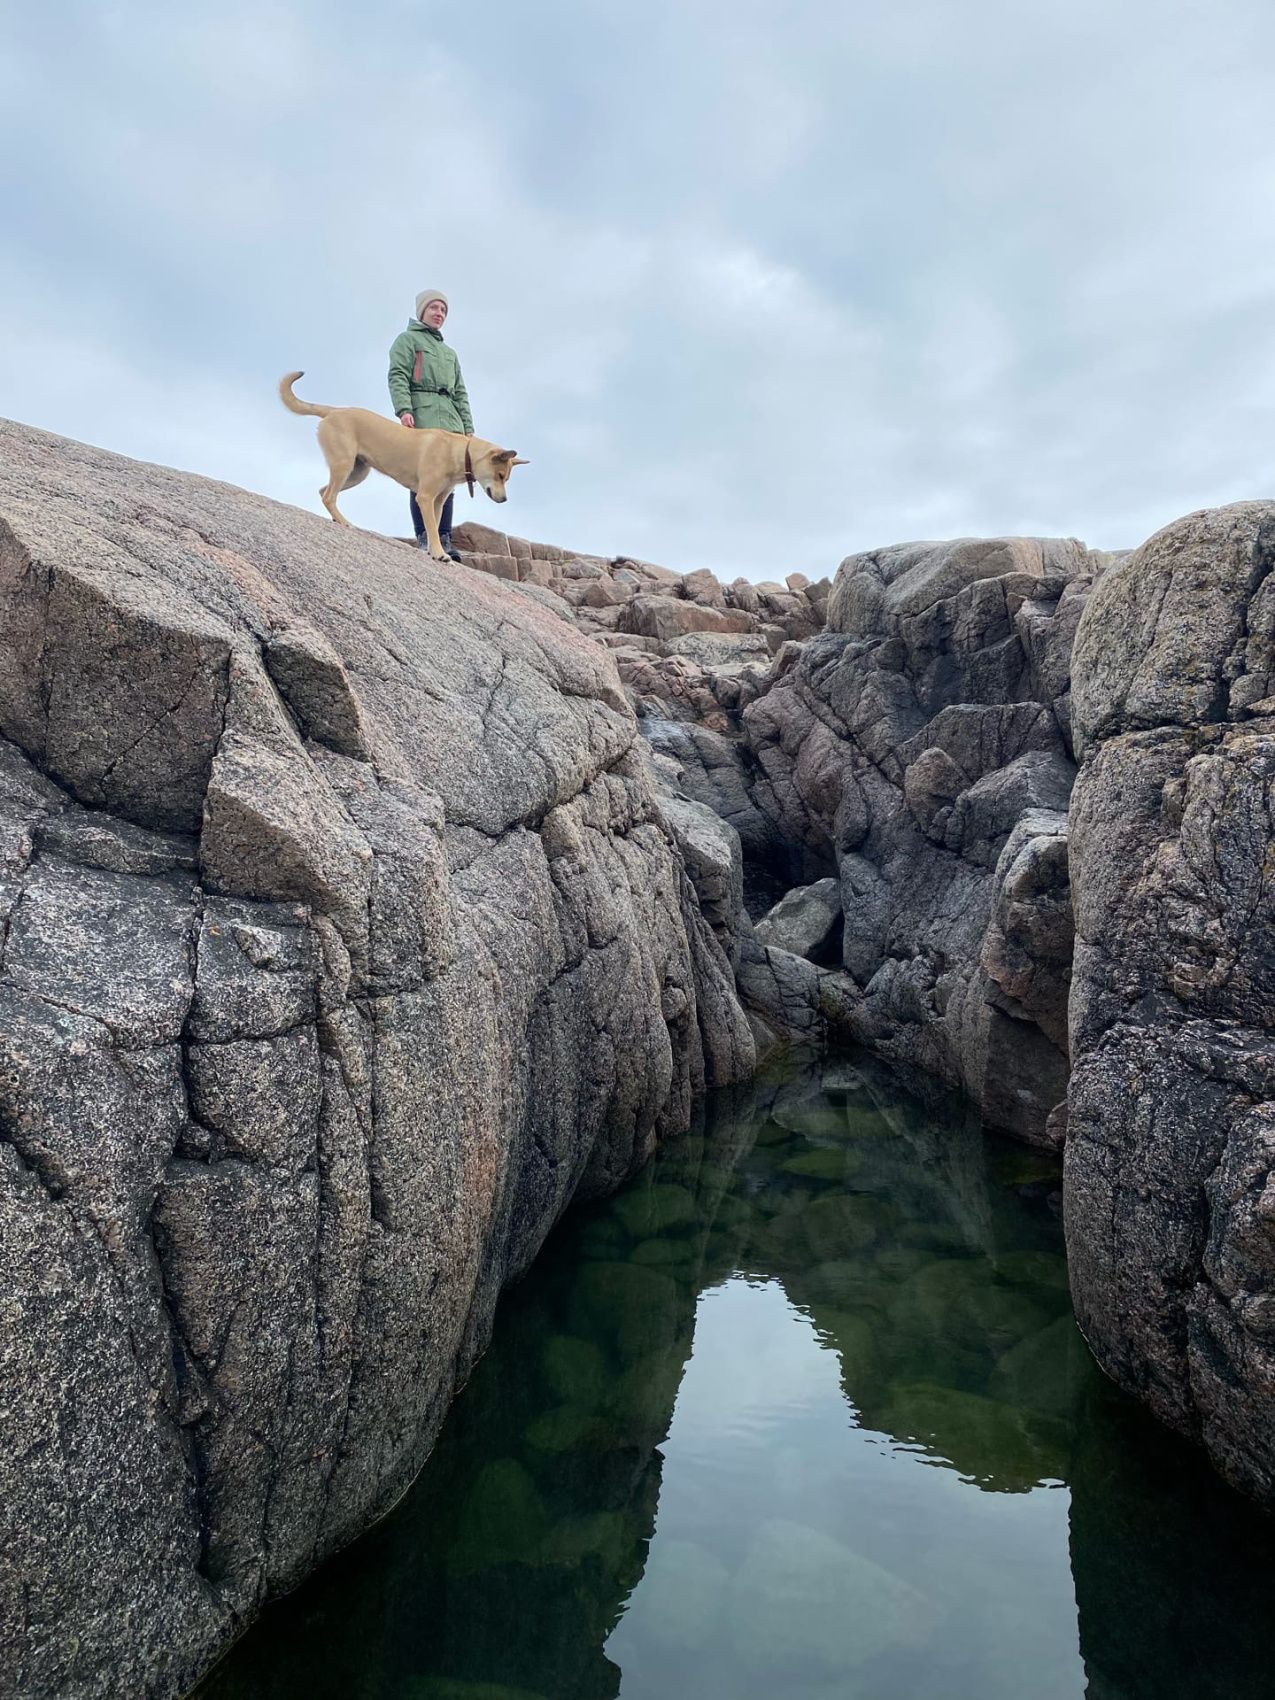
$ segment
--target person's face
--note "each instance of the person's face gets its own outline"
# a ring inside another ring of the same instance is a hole
[[[436,329],[441,329],[447,317],[447,306],[441,301],[435,300],[428,303],[424,310],[424,323]]]

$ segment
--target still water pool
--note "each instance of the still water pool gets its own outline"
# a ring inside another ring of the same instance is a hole
[[[491,1348],[455,1405],[431,1462],[396,1513],[266,1616],[201,1690],[201,1700],[928,1700],[1268,1700],[1275,1692],[1275,1524],[1249,1508],[1097,1374],[1070,1317],[1055,1160],[987,1137],[958,1102],[920,1098],[879,1063],[793,1059],[748,1089],[710,1101],[697,1135],[670,1144],[625,1192],[564,1222],[528,1278],[504,1298]]]

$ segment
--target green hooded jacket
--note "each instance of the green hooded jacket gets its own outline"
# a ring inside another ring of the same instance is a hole
[[[396,417],[410,411],[418,428],[434,428],[472,436],[473,424],[467,393],[456,352],[445,343],[440,332],[412,318],[391,346],[388,379],[392,406]]]

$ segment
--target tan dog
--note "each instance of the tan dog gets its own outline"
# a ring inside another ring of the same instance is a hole
[[[336,506],[336,495],[362,482],[373,468],[414,492],[426,529],[432,558],[446,560],[439,533],[439,519],[449,491],[468,479],[480,483],[493,502],[507,501],[506,484],[513,466],[528,463],[512,451],[485,440],[430,428],[410,429],[382,415],[357,407],[334,407],[303,402],[293,394],[292,385],[304,375],[299,370],[280,379],[279,392],[284,405],[294,413],[319,417],[318,440],[328,464],[329,480],[319,493],[334,522],[350,525]]]

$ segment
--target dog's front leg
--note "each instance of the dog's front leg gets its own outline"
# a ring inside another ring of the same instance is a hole
[[[438,521],[439,509],[434,495],[421,487],[417,492],[418,507],[424,521],[432,559],[446,562],[449,558],[442,547]]]

